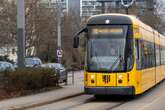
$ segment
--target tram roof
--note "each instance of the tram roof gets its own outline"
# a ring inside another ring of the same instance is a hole
[[[104,25],[106,24],[106,20],[108,20],[110,21],[109,25],[110,24],[114,25],[112,24],[127,25],[136,25],[144,28],[148,30],[153,31],[153,30],[152,28],[141,21],[135,16],[133,15],[129,15],[116,13],[113,13],[109,14],[103,14],[95,15],[89,18],[88,23],[87,21],[87,25]]]
[[[130,15],[120,14],[112,13],[114,14],[105,14],[95,15],[89,18],[87,25],[88,23],[88,25],[101,24],[105,24],[106,19],[107,20],[110,20],[110,24],[133,24],[134,21],[138,22],[138,19],[134,16]]]

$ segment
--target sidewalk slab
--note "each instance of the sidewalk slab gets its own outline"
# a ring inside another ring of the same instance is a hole
[[[78,78],[81,80],[80,82],[78,81],[80,84],[76,84],[72,85],[63,86],[63,88],[54,90],[47,92],[37,94],[28,96],[21,97],[9,99],[1,101],[0,102],[0,110],[16,110],[21,108],[25,108],[38,105],[45,103],[56,101],[64,98],[75,96],[81,94],[83,94],[84,88],[83,89],[82,77]]]

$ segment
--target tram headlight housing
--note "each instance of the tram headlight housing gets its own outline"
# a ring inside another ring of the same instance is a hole
[[[91,75],[90,77],[91,79],[91,83],[95,83],[95,75]]]
[[[124,76],[120,75],[118,77],[118,83],[122,83],[123,81],[123,79],[122,81],[123,77]]]

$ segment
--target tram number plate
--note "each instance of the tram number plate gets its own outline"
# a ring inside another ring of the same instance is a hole
[[[103,82],[106,84],[110,82],[110,75],[103,75],[102,78]]]

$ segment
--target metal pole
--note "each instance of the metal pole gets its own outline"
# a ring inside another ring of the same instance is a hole
[[[101,2],[102,4],[102,13],[105,13],[105,2]]]
[[[57,56],[56,54],[57,58],[57,62],[61,64],[61,56],[58,55],[58,51],[62,50],[61,49],[61,18],[62,10],[61,6],[62,8],[61,4],[61,0],[57,0],[56,2],[57,8],[57,18],[58,16],[57,21],[58,19],[57,23],[58,21],[57,26],[57,34],[58,32],[57,39],[57,48],[58,46],[57,51]],[[58,76],[58,80],[60,80],[60,76],[61,78],[60,73],[60,69],[58,69],[57,72]]]
[[[57,43],[58,50],[61,50],[61,20],[62,8],[61,4],[62,6],[61,1],[61,0],[56,1],[59,3],[57,3],[58,7],[57,5],[58,11],[58,19],[57,30],[58,34]],[[62,64],[61,63],[61,57],[58,57],[57,55],[58,61],[58,63]]]
[[[116,7],[116,13],[119,13],[119,9],[120,5],[119,6],[119,1],[116,1],[116,5],[117,9]]]
[[[74,86],[74,71],[72,71],[72,83]]]
[[[17,55],[18,59],[17,57],[18,61],[17,59],[18,63],[18,67],[20,68],[24,68],[25,66],[25,58],[24,60],[25,56],[25,7],[24,0],[17,0],[17,44],[18,48]]]
[[[129,7],[126,7],[125,9],[126,11],[127,16],[129,13]]]
[[[51,7],[51,0],[48,1],[49,7],[50,9]]]

